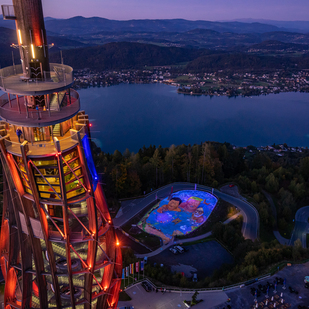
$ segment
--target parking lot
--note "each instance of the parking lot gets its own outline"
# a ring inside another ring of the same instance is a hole
[[[246,287],[230,290],[225,292],[231,300],[230,304],[232,308],[238,309],[239,308],[253,308],[254,302],[254,297],[251,293],[251,288],[258,289],[258,284],[266,285],[267,281],[274,284],[275,277],[283,278],[282,279],[286,278],[286,289],[284,290],[282,284],[277,285],[277,293],[274,293],[274,289],[272,288],[269,289],[269,299],[274,296],[278,295],[280,301],[282,292],[283,294],[284,304],[291,304],[290,308],[294,309],[298,308],[299,305],[306,306],[307,309],[309,305],[309,289],[304,288],[304,277],[309,274],[309,262],[305,264],[293,265],[289,267],[288,266],[283,269],[273,276]],[[266,293],[262,293],[257,299],[258,303],[264,302]],[[226,304],[218,306],[214,308],[219,309],[227,308]],[[292,293],[290,292],[289,287],[293,288],[299,294]],[[265,308],[263,307],[257,307],[260,308]]]
[[[189,250],[188,251],[180,254],[174,255],[170,250],[166,250],[159,254],[153,257],[149,258],[149,261],[153,263],[163,264],[172,267],[175,271],[184,272],[187,277],[192,276],[192,273],[197,272],[199,278],[203,278],[212,275],[214,270],[219,268],[224,263],[233,263],[233,258],[231,254],[216,241],[211,241],[207,242],[191,245],[187,246],[181,246]]]
[[[187,309],[182,300],[191,300],[192,296],[194,292],[190,293],[173,293],[168,292],[164,293],[152,291],[147,293],[140,283],[134,286],[127,289],[126,292],[132,299],[131,301],[123,302],[119,302],[118,306],[129,306],[133,305],[135,309],[144,309],[148,308],[155,309],[172,309],[176,308],[183,309]],[[213,292],[205,293],[200,293],[196,299],[202,299],[204,300],[193,308],[200,309],[208,309],[213,308],[217,305],[226,302],[227,298],[226,294],[221,291],[217,291]]]

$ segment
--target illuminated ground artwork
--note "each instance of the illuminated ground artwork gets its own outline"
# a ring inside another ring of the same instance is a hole
[[[174,193],[171,196],[164,199],[155,205],[142,219],[137,226],[148,233],[156,235],[162,238],[164,243],[168,242],[176,235],[185,235],[190,233],[203,224],[209,216],[217,203],[217,198],[211,194],[206,192],[194,190],[187,190]]]

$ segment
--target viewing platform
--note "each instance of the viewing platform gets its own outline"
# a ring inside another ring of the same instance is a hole
[[[28,141],[27,146],[27,157],[32,158],[40,157],[53,154],[57,152],[54,141],[40,141],[32,143]],[[61,150],[65,151],[75,147],[79,143],[78,136],[78,132],[82,139],[85,135],[85,128],[81,127],[79,131],[72,129],[67,132],[63,137],[57,137],[57,140],[59,140]],[[8,153],[15,155],[21,156],[21,143],[18,142],[18,138],[16,135],[15,131],[11,129],[8,131],[8,135],[4,138],[4,142]]]
[[[26,78],[23,73],[22,65],[16,65],[0,69],[0,89],[5,92],[18,95],[41,95],[48,94],[61,91],[66,89],[72,86],[74,82],[73,75],[73,68],[69,66],[61,64],[50,63],[50,71],[38,72],[43,74],[43,78]]]
[[[77,114],[80,109],[80,101],[78,92],[70,88],[70,95],[67,94],[63,95],[63,99],[66,99],[65,104],[63,100],[60,105],[58,102],[51,102],[47,110],[41,107],[37,109],[35,108],[29,107],[24,96],[20,97],[12,96],[9,97],[8,94],[3,94],[0,98],[0,117],[5,121],[11,124],[24,126],[31,127],[39,127],[51,125],[61,122],[71,118]]]

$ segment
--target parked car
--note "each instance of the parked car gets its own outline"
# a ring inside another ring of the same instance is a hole
[[[178,250],[174,249],[176,248],[170,247],[169,250],[170,251],[174,254],[176,254],[174,255],[178,254]]]
[[[183,247],[182,249],[182,247],[177,245],[177,246],[172,247],[175,249],[180,253],[184,253],[185,251]]]
[[[147,281],[143,281],[141,285],[142,285],[143,289],[144,288],[146,292],[151,292],[152,291],[152,287]]]

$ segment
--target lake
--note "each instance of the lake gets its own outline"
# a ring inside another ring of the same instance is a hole
[[[178,94],[175,87],[162,84],[121,84],[116,86],[96,88],[80,89],[81,107],[89,115],[92,125],[92,138],[103,151],[112,153],[117,149],[122,152],[127,148],[131,151],[136,152],[142,147],[152,145],[168,147],[172,144],[192,144],[207,141],[229,142],[238,146],[244,146],[253,145],[257,146],[273,144],[286,143],[290,146],[309,146],[309,94],[303,93],[289,93],[271,94],[266,96],[229,98],[224,96],[217,97],[195,96]]]
[[[194,96],[178,94],[175,87],[162,84],[123,84],[104,88],[91,88],[79,90],[82,107],[88,114],[92,124],[92,135],[95,141],[104,152],[112,152],[116,149],[122,152],[127,148],[131,151],[137,152],[143,145],[147,146],[152,145],[167,147],[173,144],[192,144],[207,141],[229,142],[238,146],[244,146],[253,145],[258,146],[276,143],[286,143],[290,146],[309,146],[309,94],[303,93],[287,93],[273,94],[265,96],[228,98],[223,96],[219,97]]]

